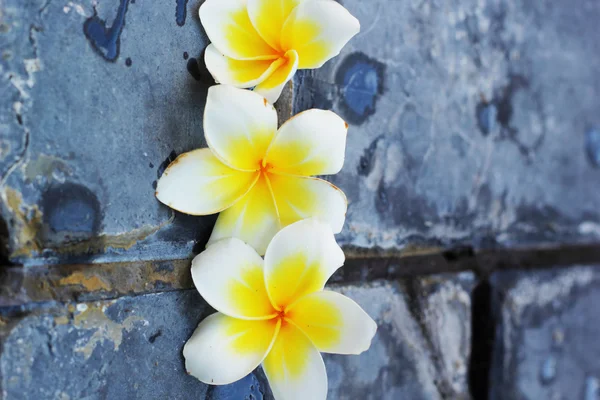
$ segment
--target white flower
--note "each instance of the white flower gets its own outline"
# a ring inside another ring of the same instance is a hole
[[[344,254],[336,242],[329,226],[313,218],[292,224],[280,231],[269,245],[264,260],[249,246],[237,239],[226,239],[212,245],[194,259],[192,266],[192,275],[196,288],[208,303],[218,311],[201,322],[183,349],[187,371],[205,383],[218,385],[231,383],[244,377],[261,363],[277,400],[298,399],[325,400],[327,393],[327,376],[320,352],[344,354],[359,354],[369,348],[377,327],[374,321],[352,300],[338,293],[323,290],[327,280],[344,263]]]
[[[290,80],[298,69],[308,69],[317,68],[339,53],[342,48],[360,29],[360,23],[344,7],[332,0],[207,0],[201,5],[199,13],[202,24],[212,43],[206,48],[205,59],[207,67],[217,82],[243,88],[253,87],[272,103],[278,99],[286,82]]]
[[[273,236],[283,227],[305,218],[318,217],[330,224],[335,233],[339,233],[344,225],[347,201],[343,192],[328,182],[311,176],[335,174],[342,168],[344,161],[347,125],[341,118],[331,111],[309,110],[295,116],[277,129],[277,115],[272,105],[256,93],[224,85],[209,88],[204,118],[205,137],[209,147],[182,154],[167,168],[158,182],[156,196],[163,203],[181,212],[193,215],[206,215],[221,212],[211,236],[209,245],[223,238],[237,237],[249,244],[262,255]]]

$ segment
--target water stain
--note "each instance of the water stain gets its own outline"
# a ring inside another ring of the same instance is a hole
[[[41,206],[43,213],[43,225],[42,238],[45,243],[59,243],[66,241],[89,239],[99,233],[102,220],[101,206],[95,194],[87,187],[74,183],[69,182],[59,185],[53,185],[42,194]]]
[[[585,137],[585,148],[588,158],[589,162],[595,167],[600,167],[600,131],[595,129],[591,129],[586,132]]]
[[[187,14],[187,6],[188,0],[176,0],[176,13],[175,11],[176,21],[177,25],[181,27],[185,25],[186,18]]]
[[[152,345],[155,342],[158,337],[162,336],[162,332],[163,331],[159,330],[157,332],[151,335],[148,339],[148,340]]]
[[[345,119],[351,123],[357,125],[361,124],[366,121],[369,116],[375,114],[377,98],[384,92],[384,79],[385,65],[382,63],[369,57],[362,53],[357,52],[347,56],[342,62],[337,71],[335,80],[337,85],[341,88],[340,95],[340,103]]]
[[[476,110],[477,123],[480,130],[484,136],[488,136],[491,132],[495,130],[497,124],[498,114],[498,110],[496,106],[492,104],[486,102],[482,102],[477,105]]]
[[[261,383],[257,378],[253,372],[240,380],[228,385],[214,386],[209,386],[208,391],[207,389],[205,400],[211,400],[239,399],[250,400],[263,400],[262,386]]]
[[[210,86],[216,83],[210,72],[208,70],[205,64],[203,55],[197,59],[193,57],[187,59],[186,67],[188,72],[195,80],[203,83]]]
[[[380,136],[374,140],[369,146],[369,147],[364,150],[363,154],[360,159],[359,164],[357,168],[357,174],[364,176],[368,176],[373,169],[375,153],[377,149],[378,142],[384,137]]]
[[[191,76],[196,80],[199,81],[202,79],[202,75],[199,68],[196,58],[193,58],[193,57],[188,59],[186,67]]]
[[[556,377],[557,371],[557,361],[553,356],[549,356],[541,365],[539,379],[543,385],[548,385],[553,382]]]
[[[120,0],[119,7],[117,11],[115,19],[108,29],[105,21],[98,17],[96,10],[94,6],[94,15],[85,21],[83,27],[84,34],[96,52],[106,60],[112,62],[116,61],[120,52],[120,37],[125,24],[125,18],[130,0]]]
[[[159,165],[157,169],[157,178],[160,178],[168,166],[177,158],[178,154],[173,150],[172,150],[166,159],[161,163]]]

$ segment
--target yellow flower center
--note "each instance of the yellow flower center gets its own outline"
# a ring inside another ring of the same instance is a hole
[[[259,169],[262,174],[267,174],[272,168],[273,170],[273,165],[272,165],[265,160],[267,159],[262,159],[259,163]]]

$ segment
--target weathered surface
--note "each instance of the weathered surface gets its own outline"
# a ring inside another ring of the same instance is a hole
[[[563,270],[555,269],[533,272],[500,272],[495,274],[492,281],[495,294],[494,313],[497,319],[496,344],[492,362],[493,371],[490,380],[492,399],[569,399],[596,400],[600,395],[600,341],[600,312],[597,307],[600,300],[600,265],[577,267]]]
[[[210,78],[203,73],[196,63],[207,43],[197,16],[198,2],[164,2],[150,3],[131,0],[85,1],[81,2],[37,0],[33,1],[7,0],[1,3],[0,66],[2,153],[0,160],[0,192],[4,217],[9,223],[13,261],[21,260],[28,264],[59,262],[68,258],[71,262],[82,262],[130,259],[188,258],[195,242],[205,243],[215,218],[200,219],[177,215],[155,201],[153,184],[175,154],[203,146],[202,111]]]
[[[334,109],[350,123],[346,168],[332,180],[345,190],[350,202],[346,228],[340,238],[347,248],[384,248],[396,251],[430,251],[458,243],[479,247],[527,245],[598,240],[600,233],[598,178],[600,86],[600,48],[596,39],[600,5],[589,0],[526,2],[464,0],[447,3],[437,1],[347,0],[342,3],[362,21],[362,31],[339,56],[317,71],[299,73],[295,83],[294,110],[315,106]],[[198,62],[207,43],[196,13],[201,1],[144,2],[129,0],[71,1],[63,0],[4,0],[0,5],[0,133],[0,208],[10,234],[11,260],[26,264],[113,262],[137,260],[184,259],[203,247],[216,217],[196,218],[174,213],[156,201],[153,186],[164,168],[177,154],[205,145],[202,135],[202,112],[210,77]]]
[[[437,1],[343,0],[343,4],[361,21],[361,33],[345,47],[343,53],[320,69],[299,74],[296,84],[296,111],[311,107],[333,108],[351,123],[345,169],[331,180],[346,190],[350,203],[347,224],[341,239],[344,244],[365,247],[403,248],[408,245],[434,247],[466,242],[477,248],[493,246],[536,246],[553,243],[597,241],[600,236],[600,202],[598,158],[600,151],[598,128],[600,121],[600,43],[596,40],[600,3],[586,0],[547,0],[530,2],[463,0]]]
[[[39,308],[18,317],[4,317],[2,351],[0,358],[2,399],[179,399],[202,398],[214,400],[237,399],[260,400],[271,393],[260,370],[231,386],[220,388],[208,387],[185,373],[182,347],[195,328],[199,320],[212,312],[195,291],[191,290],[92,303],[81,303],[64,307]]]
[[[337,289],[359,303],[378,322],[378,331],[369,351],[357,356],[328,355],[324,356],[329,378],[329,399],[445,399],[469,399],[466,376],[470,342],[470,290],[474,280],[469,273],[453,277],[449,276],[415,280],[403,287],[387,284],[342,287]]]
[[[182,355],[182,347],[200,320],[214,311],[192,290],[121,298],[111,301],[28,307],[23,309],[1,308],[2,351],[0,355],[0,380],[4,399],[37,398],[172,398],[240,399],[251,394],[257,399],[271,397],[264,375],[260,370],[236,384],[223,387],[207,387],[185,373]],[[357,286],[332,287],[357,301],[377,321],[379,328],[370,350],[359,356],[324,355],[330,383],[330,398],[396,399],[402,397],[417,399],[466,398],[466,365],[469,354],[470,302],[471,275],[464,274],[456,277],[447,276],[416,280],[404,286],[379,283]]]

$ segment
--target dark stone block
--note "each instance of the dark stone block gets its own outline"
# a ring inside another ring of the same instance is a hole
[[[600,345],[598,339],[600,335],[600,313],[597,307],[600,297],[600,266],[582,266],[572,268],[525,272],[499,272],[493,275],[492,284],[495,295],[493,306],[497,324],[490,382],[491,399],[574,399],[593,400],[600,396],[599,386],[600,372]]]

